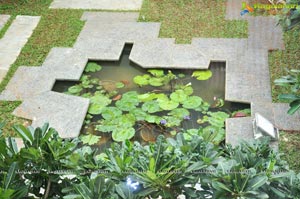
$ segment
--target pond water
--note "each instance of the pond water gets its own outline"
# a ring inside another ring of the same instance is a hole
[[[115,92],[115,83],[120,82],[126,86],[117,89],[116,96],[122,96],[123,93],[134,90],[141,94],[148,92],[159,92],[167,94],[174,92],[176,84],[184,85],[191,84],[193,89],[193,95],[201,97],[203,100],[211,105],[210,112],[222,111],[229,114],[238,110],[251,108],[249,104],[234,103],[225,101],[223,107],[215,107],[217,103],[223,100],[225,96],[225,76],[226,70],[225,63],[221,62],[212,62],[209,68],[212,73],[212,77],[209,79],[204,81],[200,81],[193,77],[191,77],[195,70],[182,69],[171,70],[174,75],[182,77],[171,81],[170,84],[158,87],[146,86],[141,87],[134,83],[133,79],[137,76],[147,74],[147,70],[140,67],[129,60],[130,51],[133,45],[126,45],[119,61],[97,61],[96,63],[103,67],[99,72],[85,72],[84,74],[90,75],[90,78],[96,78],[100,80],[99,84],[108,91],[110,90]],[[160,125],[154,125],[150,123],[136,124],[134,126],[136,133],[133,140],[144,141],[153,141],[157,135],[164,134],[167,136],[172,136],[164,129],[162,130]],[[97,115],[94,115],[90,123],[83,126],[82,133],[90,133],[98,135],[101,135],[101,139],[97,145],[101,148],[108,146],[112,141],[110,133],[102,133],[95,130],[95,126],[93,124],[102,119],[101,114]],[[199,124],[198,120],[204,116],[202,112],[190,110],[190,120],[184,120],[178,128],[189,129],[195,129],[206,124]],[[67,92],[69,88],[79,83],[78,82],[62,81],[57,81],[52,90],[58,92]],[[95,88],[85,89],[80,93],[87,92],[96,92]],[[161,116],[168,113],[166,111],[162,111],[157,114]],[[164,70],[164,74],[168,74],[168,70]],[[146,129],[149,133],[144,133]],[[110,106],[115,103],[114,100]],[[171,128],[167,130],[173,130]]]

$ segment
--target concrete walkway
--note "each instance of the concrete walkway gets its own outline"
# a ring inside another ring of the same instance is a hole
[[[86,23],[73,48],[53,48],[41,67],[20,67],[5,89],[0,95],[0,100],[20,100],[24,102],[14,111],[15,115],[33,120],[33,126],[38,126],[45,122],[49,122],[51,126],[57,129],[63,137],[78,137],[90,101],[86,99],[56,93],[51,91],[53,85],[56,80],[79,80],[88,60],[119,60],[125,43],[133,43],[133,48],[130,55],[130,60],[146,68],[152,67],[194,69],[207,69],[211,61],[219,61],[226,62],[226,85],[225,98],[229,101],[251,103],[252,114],[258,112],[269,119],[281,129],[300,130],[298,115],[291,116],[287,115],[288,104],[272,104],[271,89],[268,61],[268,50],[284,49],[281,28],[276,26],[276,21],[271,17],[254,17],[246,16],[241,20],[247,20],[249,24],[249,37],[241,39],[234,38],[230,39],[194,38],[191,44],[187,45],[175,44],[173,38],[158,38],[160,23],[149,23],[137,22],[138,13],[121,12],[85,12],[82,18]],[[235,145],[239,142],[239,138],[244,139],[253,138],[252,129],[252,117],[227,120],[226,133],[226,142]],[[232,0],[228,3],[234,6],[227,11],[229,19],[241,18],[236,14],[242,3],[240,0]],[[259,25],[266,26],[263,28]]]
[[[23,16],[17,16],[9,28],[6,32],[4,36],[0,41],[0,83],[4,77],[12,64],[14,63],[20,53],[22,48],[26,44],[28,39],[31,35],[33,31],[36,27],[39,22],[40,18],[41,17]]]
[[[138,10],[141,8],[142,4],[142,0],[54,0],[52,4],[51,3],[50,8],[59,9],[92,9],[111,10]]]

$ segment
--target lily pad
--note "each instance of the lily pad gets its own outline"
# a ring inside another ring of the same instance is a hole
[[[183,107],[187,109],[194,109],[200,106],[203,100],[201,100],[203,99],[197,96],[191,96],[187,98],[187,100],[182,103]]]
[[[180,125],[182,121],[182,119],[176,117],[170,116],[165,116],[162,118],[166,120],[166,122],[165,126],[168,127],[180,126]]]
[[[134,80],[134,83],[140,86],[144,86],[149,84],[150,75],[147,74],[142,76],[139,75],[134,77],[133,82]]]
[[[188,86],[183,89],[185,94],[188,95],[194,94],[193,93],[193,88],[190,86]]]
[[[112,137],[114,141],[121,142],[131,139],[135,134],[135,129],[133,128],[129,128],[125,129],[115,129],[112,133]]]
[[[87,135],[81,136],[81,140],[83,143],[84,144],[93,145],[97,143],[98,143],[99,139],[100,141],[101,136],[97,136],[92,134]]]
[[[110,120],[119,116],[122,115],[122,111],[119,109],[115,107],[106,107],[102,109],[102,117],[107,120]]]
[[[117,82],[115,86],[117,87],[115,88],[122,88],[126,85],[125,84],[121,82]]]
[[[188,110],[184,108],[177,108],[168,113],[168,115],[175,116],[173,117],[181,118],[181,119],[185,117],[185,116],[189,116],[190,114]]]
[[[146,121],[150,123],[154,123],[159,124],[161,119],[163,119],[161,117],[154,115],[147,115],[145,118]]]
[[[142,106],[142,109],[143,111],[147,111],[149,113],[153,113],[161,111],[160,107],[157,102],[158,101],[147,101],[149,102],[145,102]]]
[[[153,75],[153,76],[158,77],[163,77],[164,75],[164,71],[160,69],[151,69],[147,71]]]
[[[145,102],[150,101],[156,98],[156,94],[154,93],[144,93],[146,94],[142,94],[138,95],[138,99],[142,102]]]
[[[211,79],[212,73],[210,70],[200,70],[198,71],[194,71],[192,75],[192,77],[196,77],[198,81],[199,80],[208,80],[210,77]]]
[[[179,103],[177,102],[175,102],[171,100],[157,100],[159,101],[159,105],[161,109],[166,110],[172,110],[178,107],[179,105]]]
[[[192,138],[194,135],[198,135],[199,133],[199,129],[188,129],[187,131],[183,133],[184,138],[187,140],[192,140]]]
[[[216,145],[218,145],[223,141],[225,140],[225,130],[223,128],[219,128],[214,126],[208,126],[203,129],[200,130],[200,134],[199,135],[203,137],[203,139],[209,142],[211,142]]]
[[[102,111],[102,109],[111,103],[111,100],[107,97],[99,93],[94,96],[90,98],[90,101],[91,103],[88,110],[88,113],[91,114],[95,115],[96,114],[100,114]]]
[[[83,89],[81,85],[73,85],[75,86],[70,86],[72,87],[68,88],[68,92],[72,94],[79,94]]]
[[[134,115],[137,121],[141,121],[145,120],[145,119],[148,114],[141,109],[139,108],[137,108],[130,111],[130,113]]]
[[[208,122],[209,123],[213,126],[220,128],[223,128],[225,124],[225,120],[230,117],[229,116],[227,113],[218,111],[219,112],[210,112],[206,113],[210,116],[204,116],[202,121],[204,122]]]
[[[116,105],[120,110],[125,111],[130,111],[136,108],[138,105],[139,104],[138,101],[134,100],[133,100],[126,98],[123,97],[122,99],[117,101],[116,104]]]
[[[149,84],[152,86],[156,87],[163,86],[164,85],[163,81],[164,83],[164,79],[162,78],[158,78],[154,77],[150,79],[149,80]]]
[[[88,63],[85,69],[85,72],[96,72],[101,70],[103,68],[101,66],[96,63],[91,62],[89,63]]]
[[[184,90],[178,89],[180,90],[177,90],[170,95],[171,100],[175,102],[181,103],[185,101],[188,97],[189,96],[185,94]]]

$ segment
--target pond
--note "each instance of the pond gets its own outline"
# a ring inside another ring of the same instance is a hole
[[[250,104],[245,104],[228,102],[224,101],[225,91],[225,74],[226,70],[225,63],[221,62],[211,62],[209,70],[169,69],[144,69],[129,60],[130,51],[133,45],[126,45],[119,61],[93,61],[89,62],[79,82],[61,81],[57,81],[52,90],[58,92],[63,92],[69,94],[90,98],[91,104],[84,124],[82,128],[82,134],[90,134],[100,136],[96,144],[98,147],[103,148],[107,146],[113,141],[122,141],[125,137],[142,142],[154,141],[159,134],[163,134],[168,137],[172,137],[179,132],[183,132],[186,137],[196,134],[208,134],[213,142],[223,142],[225,133],[224,128],[224,123],[225,119],[232,116],[233,112],[241,110],[243,116],[249,114]]]

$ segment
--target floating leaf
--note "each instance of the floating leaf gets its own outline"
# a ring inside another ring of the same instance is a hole
[[[188,95],[194,94],[193,93],[193,88],[191,86],[187,86],[183,89],[185,94]]]
[[[178,118],[182,118],[181,119],[185,117],[185,116],[189,116],[190,114],[188,110],[184,108],[177,108],[168,113],[168,115],[171,115]]]
[[[182,122],[182,118],[179,118],[171,116],[165,116],[162,118],[166,120],[166,122],[165,126],[168,127],[180,126],[181,122]]]
[[[204,116],[202,121],[204,122],[208,122],[209,123],[213,126],[220,128],[223,128],[225,124],[225,120],[230,117],[229,116],[227,113],[218,111],[219,112],[210,112],[206,113],[210,116]]]
[[[94,72],[99,71],[103,68],[101,66],[96,63],[91,62],[89,63],[88,63],[85,69],[85,72]]]
[[[192,140],[192,137],[199,134],[199,129],[188,129],[187,131],[183,133],[184,138],[187,140]]]
[[[96,114],[100,114],[103,108],[110,104],[111,102],[111,100],[107,97],[101,94],[97,93],[96,95],[90,98],[90,101],[91,103],[88,110],[88,113],[91,114],[95,115]]]
[[[160,69],[151,69],[147,71],[153,75],[153,76],[158,77],[163,77],[164,75],[164,71]]]
[[[166,110],[172,110],[178,107],[179,105],[179,103],[177,102],[175,102],[171,100],[157,100],[159,101],[159,105],[161,109]]]
[[[133,128],[129,128],[125,129],[115,129],[112,133],[112,137],[114,141],[121,142],[131,139],[135,134],[135,129]]]
[[[160,111],[161,111],[160,107],[157,102],[158,101],[147,101],[149,102],[145,102],[142,106],[142,110],[145,111],[149,112],[150,113],[154,113]]]
[[[98,136],[91,134],[87,135],[81,136],[81,140],[83,143],[84,144],[93,145],[97,143],[98,143],[98,142],[101,137],[102,136]]]
[[[70,86],[72,87],[68,88],[68,92],[72,94],[79,94],[83,89],[81,85],[73,85],[75,86]]]
[[[102,117],[105,119],[110,120],[119,116],[122,115],[122,111],[119,109],[115,107],[106,107],[102,109]]]
[[[131,111],[131,110],[136,108],[136,105],[137,107],[139,103],[135,100],[131,100],[130,98],[125,98],[123,97],[122,99],[117,101],[116,104],[116,105],[120,110],[125,111]]]
[[[192,75],[192,77],[196,77],[198,81],[199,80],[207,80],[212,76],[212,72],[209,70],[200,70],[198,71],[194,71]]]
[[[184,90],[178,89],[180,90],[177,90],[170,95],[170,97],[172,101],[180,103],[185,101],[188,97],[189,96],[185,94]]]
[[[203,100],[201,100],[203,99],[197,96],[191,96],[187,98],[187,100],[182,103],[183,107],[189,109],[194,109],[200,106]]]
[[[184,78],[185,76],[186,75],[181,73],[179,74],[178,75],[179,78]]]
[[[158,78],[152,77],[154,78],[149,79],[149,84],[152,86],[158,87],[164,85],[163,81],[165,80],[162,78]]]
[[[137,108],[130,111],[130,113],[134,115],[137,121],[141,121],[145,120],[145,119],[148,114],[141,109],[139,108]]]
[[[145,118],[146,121],[150,123],[154,123],[159,124],[161,119],[163,119],[161,117],[154,115],[147,115]]]
[[[116,88],[123,88],[125,86],[124,83],[120,82],[117,82],[116,84]]]
[[[133,82],[134,80],[134,83],[140,86],[144,86],[149,84],[150,75],[147,74],[142,76],[139,75],[134,77]]]
[[[219,145],[223,140],[224,142],[225,136],[225,130],[223,128],[219,128],[214,126],[208,126],[200,130],[200,134],[206,141],[211,142],[216,145]]]
[[[151,101],[152,100],[156,98],[157,98],[155,93],[144,93],[146,94],[142,94],[138,95],[138,99],[143,102]]]

